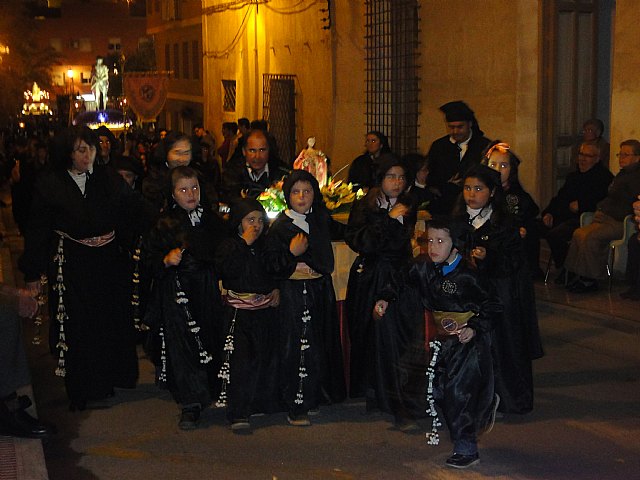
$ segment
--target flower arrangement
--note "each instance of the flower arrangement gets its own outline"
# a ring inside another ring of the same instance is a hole
[[[266,189],[257,197],[257,199],[265,209],[269,218],[275,218],[278,213],[286,209],[286,202],[282,188],[283,182],[279,181]]]
[[[343,182],[342,180],[335,182],[330,178],[328,184],[322,187],[321,190],[324,202],[328,210],[333,214],[338,213],[342,213],[350,211],[352,205],[355,200],[363,197],[365,193],[361,188],[354,192],[352,184]]]

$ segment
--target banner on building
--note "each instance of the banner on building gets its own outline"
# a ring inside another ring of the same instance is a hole
[[[146,72],[142,73],[125,73],[124,78],[124,94],[130,106],[141,122],[154,122],[162,110],[165,104],[167,96],[168,73],[164,72]]]

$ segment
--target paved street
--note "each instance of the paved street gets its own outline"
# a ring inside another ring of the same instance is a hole
[[[541,322],[547,355],[535,363],[537,394],[535,411],[526,417],[505,417],[481,442],[481,465],[463,473],[442,467],[450,448],[446,434],[440,447],[427,446],[422,435],[408,435],[395,430],[387,416],[366,416],[362,403],[350,403],[324,408],[310,428],[290,427],[283,415],[251,418],[255,428],[252,435],[234,435],[226,425],[221,411],[207,410],[204,415],[202,428],[193,432],[183,432],[177,429],[178,409],[167,393],[158,391],[153,384],[153,369],[148,361],[141,359],[141,385],[134,391],[119,390],[110,408],[74,413],[69,413],[61,382],[52,376],[53,362],[44,347],[33,348],[32,358],[38,366],[34,374],[34,387],[41,416],[57,422],[61,434],[44,445],[50,479],[184,479],[191,478],[232,479],[445,479],[449,478],[582,479],[637,479],[640,466],[640,401],[638,324],[621,320],[603,322],[599,317],[587,318],[570,313],[556,314],[547,307],[542,307]]]
[[[536,400],[534,413],[523,417],[509,416],[499,421],[493,431],[481,439],[481,465],[462,473],[442,466],[451,449],[445,430],[441,446],[427,446],[423,434],[409,435],[394,429],[389,416],[365,416],[363,402],[351,402],[322,409],[309,428],[288,426],[284,414],[251,418],[254,429],[252,435],[234,435],[228,427],[221,411],[205,410],[201,429],[184,433],[177,428],[179,411],[167,392],[160,391],[153,385],[153,367],[145,358],[140,359],[141,375],[139,387],[131,391],[119,390],[108,408],[69,413],[61,379],[53,376],[54,362],[45,345],[29,345],[35,396],[40,417],[56,422],[60,433],[43,445],[48,473],[51,480],[172,479],[460,479],[640,479],[640,350],[638,346],[640,323],[634,308],[640,303],[621,304],[615,294],[602,293],[588,305],[571,302],[562,291],[538,285],[540,322],[547,356],[535,362]],[[10,234],[4,240],[14,254],[20,250],[20,239]],[[23,460],[37,462],[38,449],[30,449]],[[28,341],[33,337],[33,326],[27,322],[25,334]],[[606,312],[614,305],[615,315]],[[17,478],[35,479],[27,474]]]

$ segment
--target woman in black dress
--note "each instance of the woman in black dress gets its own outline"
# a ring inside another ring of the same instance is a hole
[[[347,181],[356,185],[360,188],[369,188],[375,185],[376,179],[376,175],[381,155],[391,153],[387,137],[382,133],[378,131],[370,131],[366,133],[365,144],[365,152],[353,160],[350,166]]]
[[[127,185],[114,169],[94,164],[98,139],[89,128],[71,129],[64,138],[52,170],[43,174],[36,183],[32,208],[25,237],[25,250],[19,265],[31,290],[38,290],[40,276],[48,272],[50,291],[51,324],[50,333],[51,350],[58,355],[57,375],[64,377],[71,410],[84,409],[88,401],[102,399],[113,394],[113,387],[134,388],[138,374],[134,326],[126,314],[129,285],[125,258],[119,251],[116,238],[123,219],[141,231],[149,226],[153,213],[141,196]]]

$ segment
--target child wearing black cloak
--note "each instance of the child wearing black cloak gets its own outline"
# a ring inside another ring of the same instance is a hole
[[[279,317],[279,380],[280,396],[289,413],[288,420],[291,425],[300,426],[310,425],[308,414],[310,410],[316,410],[320,405],[342,401],[346,395],[340,337],[340,328],[331,274],[334,267],[331,232],[334,227],[332,219],[324,205],[317,180],[308,172],[295,169],[282,185],[288,208],[278,216],[270,228],[266,239],[265,264],[267,270],[279,279],[280,298]]]
[[[231,205],[228,226],[231,234],[219,247],[216,254],[216,268],[226,292],[225,297],[224,330],[227,334],[224,349],[224,362],[218,376],[222,379],[221,394],[216,406],[226,406],[228,418],[234,431],[250,430],[249,416],[256,413],[271,413],[279,411],[277,399],[277,352],[276,345],[278,328],[276,315],[280,294],[273,277],[266,272],[263,263],[264,239],[268,221],[265,210],[257,200],[246,198],[238,200]]]
[[[147,265],[153,273],[153,284],[150,302],[143,322],[151,328],[150,343],[154,362],[157,366],[157,384],[167,386],[177,403],[181,404],[182,412],[178,427],[183,430],[191,430],[197,427],[201,410],[209,405],[218,388],[217,376],[218,368],[221,363],[218,346],[223,344],[220,321],[221,303],[217,277],[214,267],[215,252],[224,234],[224,225],[218,216],[200,204],[200,188],[197,172],[190,167],[180,166],[173,169],[170,174],[174,205],[164,213],[144,240]]]
[[[439,444],[439,437],[437,431],[439,424],[435,407],[436,402],[441,408],[454,445],[453,453],[446,461],[447,466],[455,468],[466,468],[479,462],[477,438],[480,433],[492,427],[499,399],[494,393],[493,366],[490,342],[490,331],[497,317],[501,315],[501,306],[487,284],[483,283],[473,266],[460,253],[464,251],[465,223],[446,220],[432,220],[427,227],[427,245],[430,261],[418,261],[411,268],[408,276],[418,291],[424,308],[433,312],[438,330],[437,339],[430,343],[432,357],[427,372],[429,384],[427,388],[427,411],[433,418],[433,429],[427,436],[430,444]],[[390,304],[384,300],[377,300],[374,315],[383,318]]]

